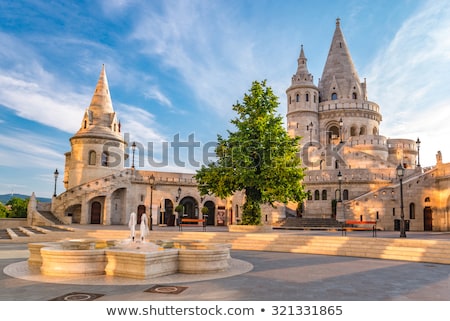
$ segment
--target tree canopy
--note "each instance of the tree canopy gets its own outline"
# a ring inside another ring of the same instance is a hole
[[[217,161],[211,163],[198,170],[195,177],[199,184],[199,190],[202,195],[212,193],[223,198],[231,195],[237,191],[245,191],[246,199],[243,209],[242,224],[251,225],[261,224],[261,204],[279,202],[286,203],[290,201],[300,202],[304,200],[306,196],[302,182],[304,175],[304,170],[301,166],[301,160],[297,155],[299,146],[298,142],[300,137],[291,138],[283,126],[282,116],[276,114],[279,103],[271,88],[267,86],[265,80],[261,82],[254,81],[248,93],[244,95],[243,101],[232,105],[237,117],[231,120],[237,131],[228,131],[228,139],[218,135],[218,144],[216,148]]]

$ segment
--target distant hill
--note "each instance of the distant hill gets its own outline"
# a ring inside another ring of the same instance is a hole
[[[30,195],[18,194],[4,194],[0,195],[0,202],[4,204],[5,204],[13,197],[22,198],[20,199],[25,199],[30,197]],[[37,197],[36,199],[40,202],[51,202],[51,198],[47,198]]]

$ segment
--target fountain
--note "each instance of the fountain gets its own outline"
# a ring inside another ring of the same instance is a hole
[[[198,241],[185,241],[157,240],[153,242],[134,242],[130,239],[121,241],[115,240],[74,239],[57,242],[30,243],[28,247],[30,254],[27,264],[32,268],[40,268],[41,274],[49,276],[84,276],[103,275],[140,279],[147,279],[179,273],[193,274],[200,273],[213,273],[227,270],[230,265],[230,244],[224,244],[206,243]]]

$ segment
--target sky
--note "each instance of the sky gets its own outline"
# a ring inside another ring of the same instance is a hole
[[[265,80],[279,98],[279,114],[286,118],[286,91],[297,68],[297,57],[303,44],[310,73],[314,74],[315,84],[321,76],[335,28],[336,18],[340,18],[342,30],[361,81],[366,79],[369,100],[378,103],[383,117],[379,134],[392,138],[420,139],[420,162],[422,166],[434,166],[436,152],[441,150],[444,163],[450,160],[449,128],[450,108],[450,2],[417,0],[345,0],[329,1],[283,0],[166,0],[12,1],[0,1],[0,194],[30,194],[34,191],[38,197],[51,197],[55,184],[53,173],[57,168],[60,174],[56,183],[57,194],[63,192],[64,154],[70,151],[70,139],[80,128],[84,111],[89,106],[103,63],[106,69],[113,104],[126,141],[138,143],[135,166],[140,169],[194,173],[210,156],[218,134],[226,137],[231,127],[230,120],[235,117],[232,107],[250,89],[252,82]],[[194,156],[184,148],[182,154],[174,155],[173,142],[181,146],[191,146]],[[166,145],[168,163],[162,161]]]

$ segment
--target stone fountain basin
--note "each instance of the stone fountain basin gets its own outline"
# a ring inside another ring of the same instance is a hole
[[[32,267],[40,267],[41,273],[45,275],[68,276],[107,275],[141,279],[153,278],[178,273],[212,273],[228,269],[230,265],[230,244],[203,243],[196,241],[157,241],[153,243],[125,243],[114,240],[110,241],[98,240],[69,240],[71,241],[34,243],[29,244],[30,257],[27,264]]]

